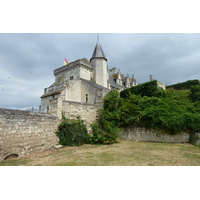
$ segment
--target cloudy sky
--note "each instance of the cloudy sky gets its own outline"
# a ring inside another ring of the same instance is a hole
[[[74,34],[70,33],[46,33],[42,34],[36,33],[31,34],[13,33],[8,34],[0,33],[0,107],[9,108],[27,109],[32,107],[37,108],[40,104],[40,97],[43,93],[44,88],[50,86],[54,81],[53,70],[63,65],[63,61],[65,57],[71,62],[84,57],[90,60],[97,40],[97,33],[92,33],[84,34],[78,33]],[[132,33],[123,34],[123,33],[116,34],[112,33],[99,33],[100,43],[108,60],[108,68],[116,67],[120,69],[122,73],[131,75],[135,74],[138,83],[149,81],[149,75],[154,75],[154,78],[168,85],[193,79],[200,79],[200,34],[182,33],[176,34],[152,33],[148,34]]]

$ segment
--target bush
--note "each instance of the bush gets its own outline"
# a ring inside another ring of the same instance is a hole
[[[58,129],[56,132],[56,134],[59,138],[59,144],[64,145],[75,146],[79,146],[89,142],[89,137],[88,132],[86,126],[80,118],[74,119],[66,119],[63,114],[62,122],[58,125]]]
[[[159,97],[155,97],[141,96],[141,92],[139,95],[129,93],[126,98],[120,98],[114,90],[105,97],[105,101],[104,109],[101,111],[100,116],[99,124],[106,132],[115,134],[119,128],[124,127],[130,126],[137,127],[142,127],[156,129],[160,129],[171,134],[173,134],[184,131],[185,132],[200,132],[200,104],[199,100],[200,94],[200,86],[195,86],[189,90],[174,90],[172,89],[165,91],[165,95]]]
[[[90,137],[90,143],[93,144],[111,144],[119,142],[117,141],[118,133],[119,130],[116,130],[116,127],[115,130],[116,131],[110,130],[108,131],[110,132],[107,132],[101,128],[100,127],[97,122],[96,122],[92,124],[92,135]]]
[[[200,101],[200,85],[196,85],[196,86],[191,87],[191,92],[189,98],[190,96],[191,100],[195,102],[196,101]]]

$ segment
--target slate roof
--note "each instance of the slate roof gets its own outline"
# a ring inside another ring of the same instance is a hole
[[[97,43],[92,56],[90,60],[90,61],[95,58],[104,58],[107,62],[107,60],[103,51],[99,42],[97,42]]]
[[[64,89],[62,89],[48,93],[43,94],[41,97],[42,98],[49,96],[54,95],[61,93]]]
[[[95,82],[84,79],[80,78],[80,80],[81,80],[99,89],[109,89],[107,88],[95,83]]]

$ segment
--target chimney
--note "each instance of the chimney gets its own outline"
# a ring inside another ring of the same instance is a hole
[[[153,81],[154,79],[153,75],[150,75],[150,81]]]

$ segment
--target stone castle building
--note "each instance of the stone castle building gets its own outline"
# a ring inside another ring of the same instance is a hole
[[[120,70],[116,68],[108,69],[107,63],[107,59],[98,40],[90,60],[83,58],[67,64],[59,68],[54,70],[55,82],[49,87],[44,89],[44,93],[41,97],[41,107],[40,111],[43,112],[52,113],[61,118],[61,113],[64,112],[67,117],[75,117],[79,116],[83,119],[89,123],[91,123],[96,119],[97,111],[102,105],[102,101],[104,96],[112,89],[114,89],[118,91],[138,85],[134,75],[130,79],[129,75],[125,76],[121,74]]]
[[[81,111],[85,112],[85,111],[89,112],[94,111],[98,108],[101,107],[103,98],[111,89],[114,89],[120,91],[126,88],[137,85],[136,80],[134,74],[131,78],[120,73],[119,69],[115,68],[108,70],[107,59],[103,51],[99,42],[98,41],[91,58],[90,61],[85,58],[80,59],[63,66],[59,68],[54,70],[55,82],[49,87],[44,89],[44,93],[41,97],[41,111],[44,112],[53,113],[60,117],[63,111],[69,117],[81,116]]]

